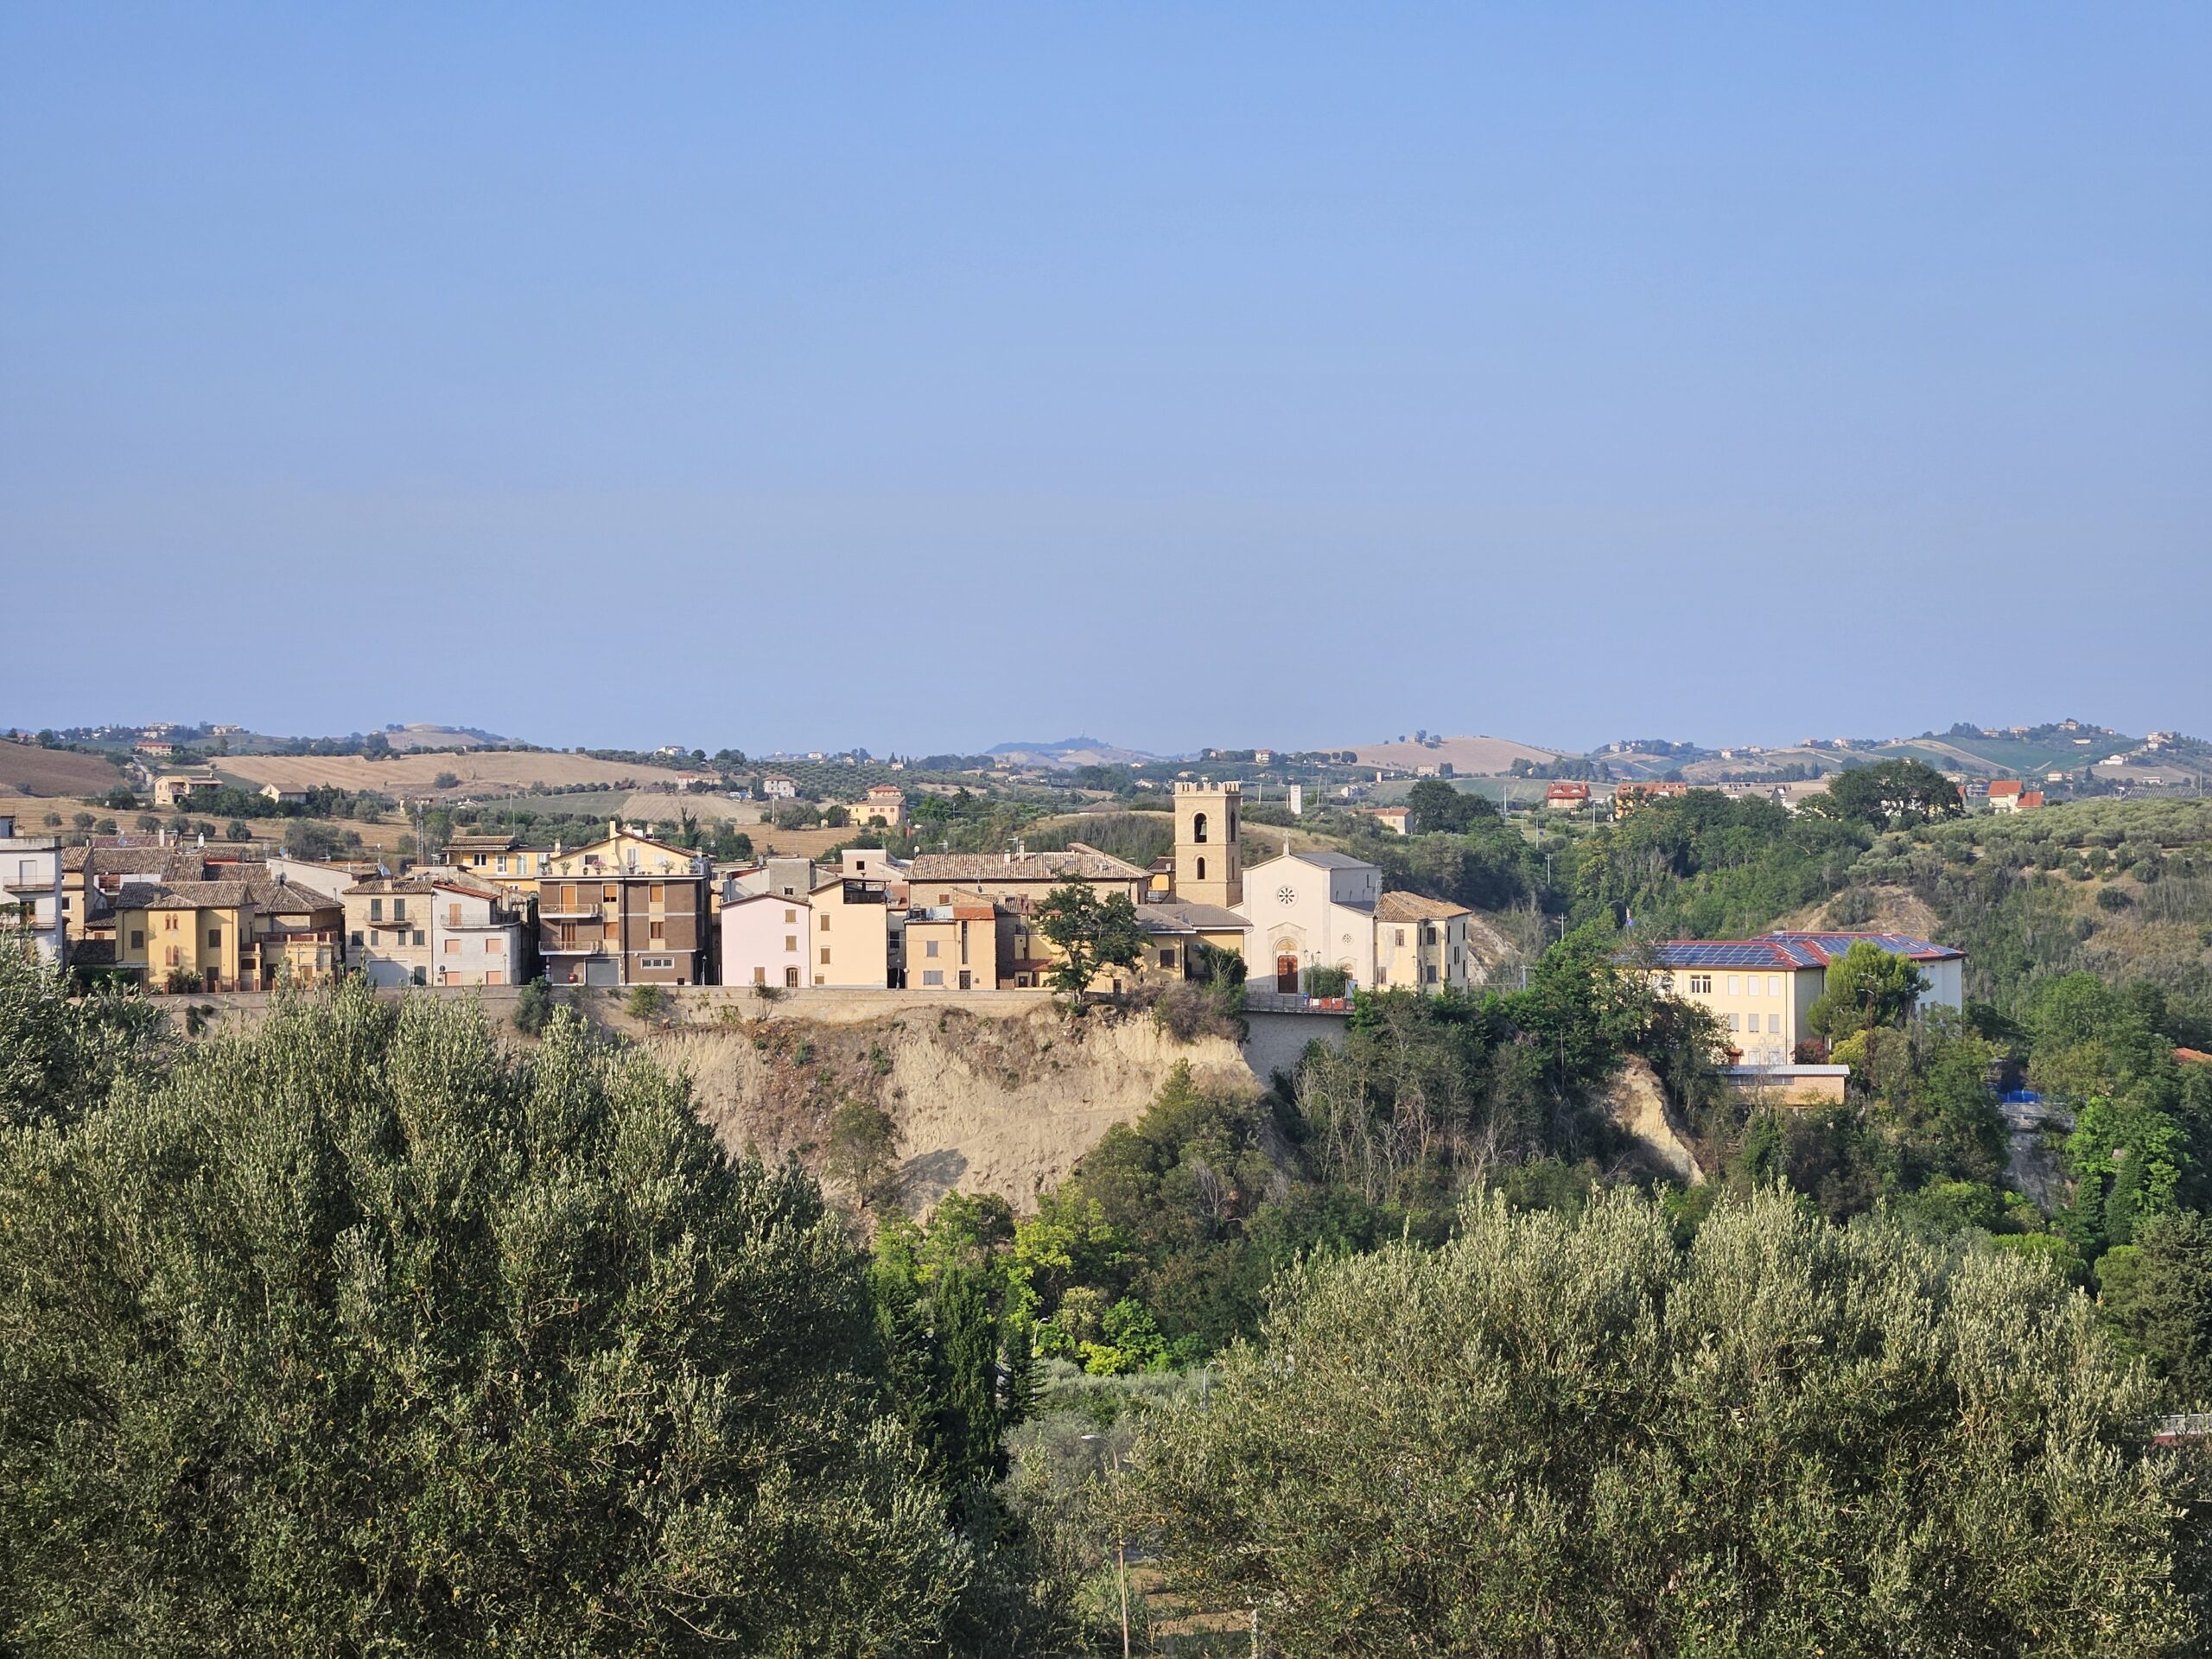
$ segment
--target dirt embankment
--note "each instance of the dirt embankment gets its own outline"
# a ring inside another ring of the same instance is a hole
[[[1660,1080],[1648,1063],[1635,1057],[1617,1075],[1606,1091],[1605,1105],[1617,1123],[1637,1141],[1657,1167],[1691,1185],[1701,1185],[1705,1177],[1684,1135],[1678,1129]]]
[[[1883,885],[1859,890],[1873,901],[1871,913],[1847,924],[1850,931],[1896,932],[1923,938],[1934,938],[1940,921],[1933,909],[1910,889],[1900,886]],[[1777,919],[1772,927],[1783,930],[1822,930],[1845,925],[1834,912],[1841,901],[1825,899]]]
[[[768,1155],[792,1152],[817,1169],[825,1152],[830,1114],[848,1099],[878,1103],[896,1123],[910,1207],[925,1208],[950,1191],[998,1193],[1026,1210],[1112,1126],[1140,1116],[1174,1065],[1186,1060],[1200,1077],[1255,1090],[1259,1085],[1234,1043],[1214,1037],[1179,1045],[1146,1015],[1116,1015],[1101,1011],[1071,1022],[1040,1003],[1000,1014],[924,1005],[865,1020],[826,1020],[780,1013],[655,1031],[643,1039],[658,1058],[691,1075],[702,1116],[734,1152],[752,1144]]]
[[[664,1065],[689,1073],[701,1116],[732,1153],[754,1146],[768,1157],[793,1152],[818,1173],[827,1150],[830,1114],[850,1099],[877,1103],[895,1122],[909,1208],[925,1210],[949,1192],[996,1192],[1026,1211],[1115,1124],[1138,1118],[1178,1062],[1187,1062],[1201,1084],[1257,1091],[1261,1085],[1234,1041],[1211,1035],[1179,1044],[1146,1013],[1096,1009],[1076,1021],[1055,1011],[1047,997],[1017,994],[963,1007],[949,995],[812,992],[769,1003],[705,987],[673,999],[674,1021],[650,1026],[628,1014],[620,996],[588,994],[576,1003],[590,1023],[636,1041]],[[270,995],[237,993],[161,999],[180,1032],[199,1038],[251,1033],[267,1017]],[[504,1038],[528,1046],[511,1027],[518,992],[505,988],[416,990],[410,995],[478,1004]]]

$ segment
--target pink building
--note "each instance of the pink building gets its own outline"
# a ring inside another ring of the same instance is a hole
[[[794,989],[811,982],[807,967],[812,957],[812,908],[809,899],[771,892],[725,900],[721,914],[721,980],[725,985],[763,985]]]

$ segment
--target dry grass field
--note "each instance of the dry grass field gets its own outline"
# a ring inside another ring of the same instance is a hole
[[[107,760],[96,755],[44,749],[33,745],[0,740],[0,792],[47,798],[102,794],[125,780],[124,774]]]
[[[1560,757],[1557,753],[1516,741],[1485,736],[1450,736],[1433,747],[1409,741],[1357,746],[1358,764],[1411,770],[1421,766],[1449,762],[1459,776],[1496,774],[1509,772],[1514,760],[1522,758],[1539,766]]]
[[[677,781],[675,769],[602,760],[582,755],[525,751],[479,751],[471,753],[403,755],[378,761],[359,756],[237,756],[218,760],[219,770],[253,782],[296,789],[323,785],[393,794],[431,791],[439,775],[452,773],[465,789],[525,790],[534,785],[594,785],[625,787]]]

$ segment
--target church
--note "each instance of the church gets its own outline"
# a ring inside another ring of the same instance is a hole
[[[1174,899],[1149,908],[1183,912],[1198,931],[1224,944],[1233,932],[1247,965],[1247,984],[1253,989],[1299,994],[1311,968],[1341,971],[1351,989],[1405,988],[1432,991],[1470,988],[1473,969],[1467,929],[1472,912],[1464,906],[1404,892],[1385,892],[1381,868],[1344,853],[1290,850],[1287,836],[1282,854],[1245,869],[1239,783],[1178,782],[1175,788]]]

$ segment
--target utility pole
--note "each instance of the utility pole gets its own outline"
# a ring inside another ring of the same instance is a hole
[[[1123,1659],[1131,1659],[1132,1653],[1126,1558],[1126,1536],[1120,1524],[1117,1513],[1116,1548]],[[1094,1445],[1107,1443],[1109,1472],[1118,1475],[1118,1453],[1103,1433],[1081,1435],[1082,1440]],[[1254,1612],[1256,1651],[1256,1608]]]

